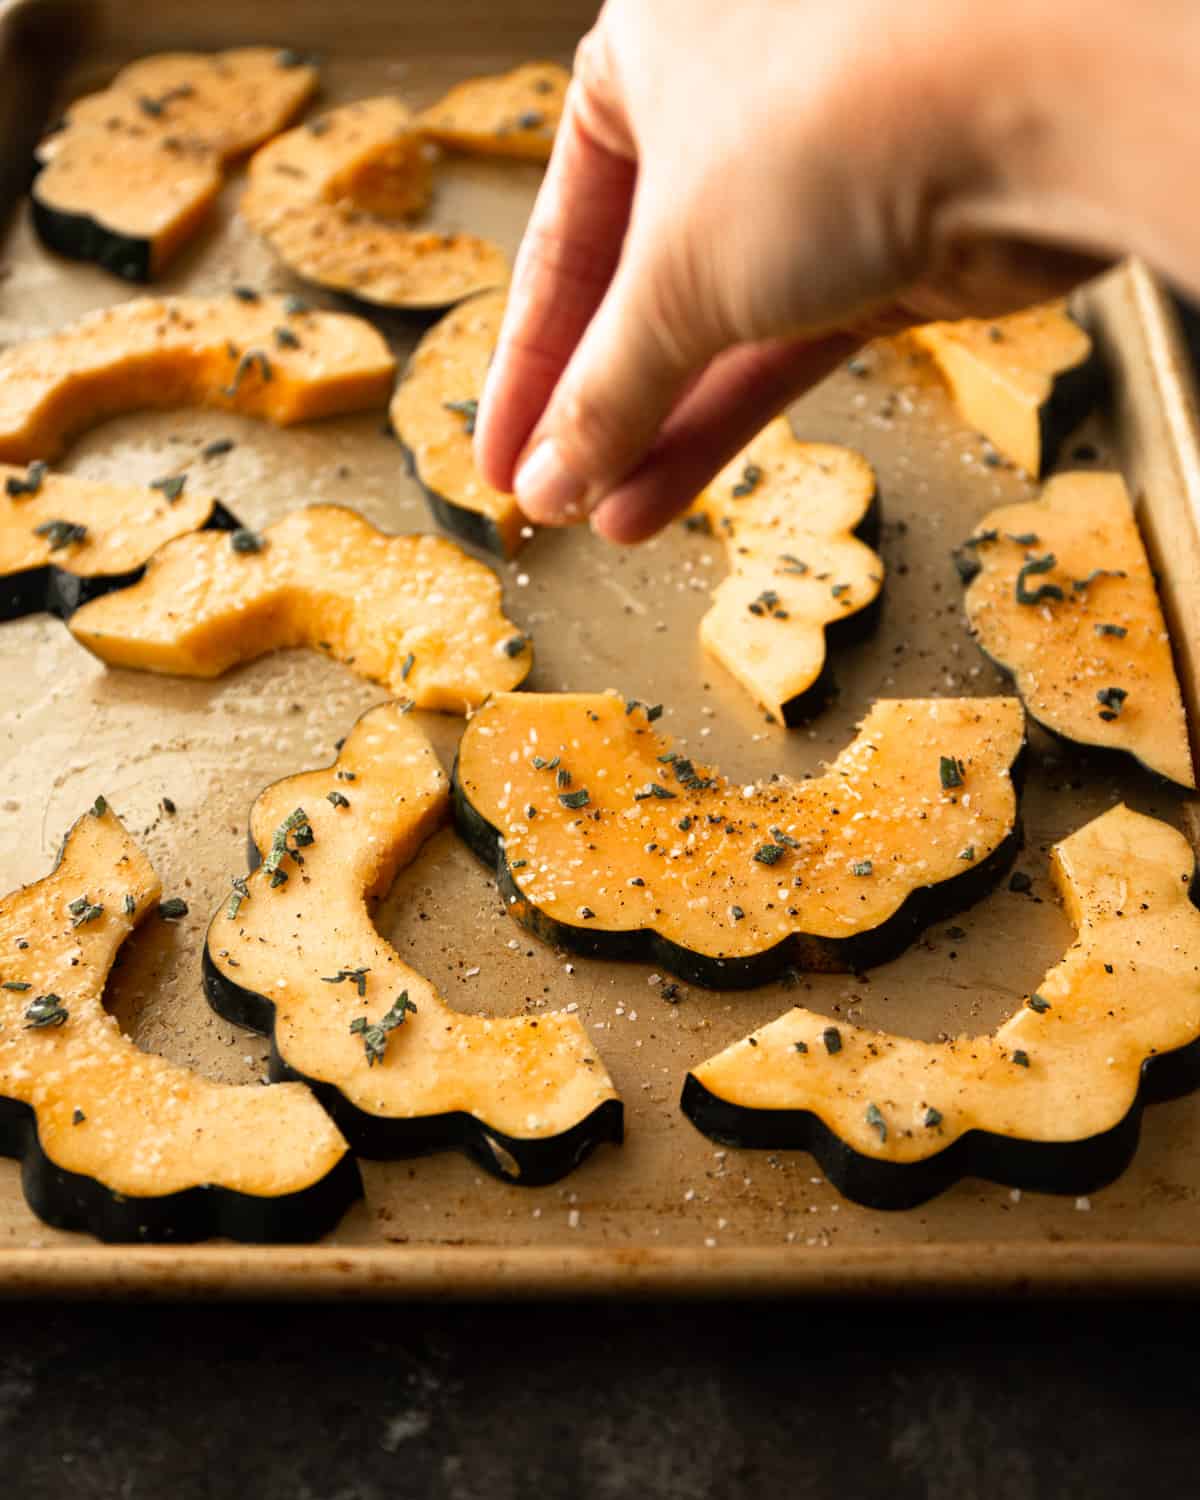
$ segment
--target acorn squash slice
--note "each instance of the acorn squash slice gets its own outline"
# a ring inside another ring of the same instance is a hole
[[[1118,804],[1054,847],[1051,868],[1077,933],[1076,941],[1021,1006],[994,1034],[931,1043],[860,1029],[798,1007],[696,1067],[686,1079],[681,1108],[701,1130],[728,1145],[810,1150],[838,1190],[876,1209],[913,1207],[966,1175],[1039,1191],[1082,1194],[1108,1183],[1126,1167],[1136,1147],[1144,1101],[1195,1086],[1200,1058],[1200,917],[1193,903],[1195,860],[1186,838],[1170,826]]]
[[[241,215],[271,246],[288,267],[304,279],[375,304],[412,309],[442,309],[478,291],[508,282],[508,260],[496,243],[473,235],[410,227],[406,222],[422,213],[430,196],[434,150],[412,127],[411,113],[397,100],[383,96],[344,106],[283,134],[259,150],[250,163],[248,188],[241,202]]]
[[[864,457],[847,448],[797,441],[785,417],[772,422],[722,470],[693,505],[693,514],[703,515],[726,544],[731,573],[714,589],[712,605],[699,626],[702,645],[741,683],[774,721],[793,725],[812,715],[830,696],[833,686],[826,658],[827,645],[862,638],[877,623],[884,570],[882,560],[863,538],[878,537],[878,502],[874,473]]]
[[[239,523],[216,499],[187,490],[185,475],[166,476],[156,484],[144,488],[95,482],[45,471],[44,465],[34,464],[25,469],[0,465],[0,621],[45,610],[65,618],[88,600],[138,581],[151,554],[170,539],[203,529],[234,530]]]
[[[955,558],[961,573],[970,579],[964,603],[969,627],[985,653],[1012,674],[1030,715],[1053,733],[1073,742],[1128,753],[1165,779],[1192,790],[1196,785],[1185,711],[1154,579],[1124,482],[1117,473],[1067,472],[1050,479],[1037,500],[1002,507],[987,514]]]
[[[303,645],[321,649],[419,707],[461,713],[480,705],[490,693],[515,688],[532,668],[532,644],[501,611],[501,587],[494,573],[447,539],[426,535],[390,535],[379,531],[354,511],[336,506],[314,506],[292,512],[264,531],[200,532],[176,539],[151,558],[140,582],[81,607],[69,622],[75,638],[109,665],[183,676],[212,677],[269,651]]]
[[[461,740],[454,776],[457,824],[468,845],[495,869],[512,915],[541,938],[590,956],[652,960],[689,982],[720,989],[763,984],[789,968],[841,970],[876,964],[900,951],[927,922],[977,900],[1004,872],[1018,848],[1017,806],[1012,773],[1024,742],[1024,716],[1017,698],[879,700],[862,723],[859,734],[818,779],[743,787],[675,752],[650,726],[651,711],[606,694],[511,694],[494,697],[473,716]]]
[[[571,74],[557,63],[540,61],[523,64],[505,74],[472,78],[455,85],[442,99],[419,115],[417,124],[429,138],[447,147],[478,154],[505,156],[540,161],[549,159]]]
[[[971,319],[927,324],[911,331],[916,344],[932,355],[965,422],[979,431],[998,451],[1034,477],[1042,476],[1053,464],[1063,441],[1086,415],[1104,387],[1104,374],[1089,334],[1070,316],[1065,302],[1057,301],[994,320]]]
[[[446,816],[447,780],[428,741],[398,703],[370,710],[347,736],[335,764],[277,782],[260,795],[251,812],[252,852],[258,867],[216,914],[209,929],[204,960],[207,994],[220,1015],[272,1037],[272,1075],[307,1081],[361,1155],[392,1157],[449,1149],[463,1150],[494,1175],[527,1186],[553,1181],[575,1166],[597,1143],[622,1137],[622,1105],[578,1018],[562,1011],[502,1018],[455,1013],[375,930],[368,909]]]
[[[34,229],[46,247],[71,258],[92,261],[129,281],[144,282],[155,278],[208,218],[221,188],[226,164],[282,129],[316,91],[317,70],[288,53],[266,48],[249,48],[214,54],[164,54],[140,60],[123,70],[106,90],[73,103],[61,128],[41,143],[37,153],[38,174],[30,194]]]
[[[480,476],[473,461],[473,435],[477,406],[504,314],[507,294],[497,290],[471,299],[445,316],[417,343],[389,407],[392,426],[425,493],[434,519],[440,526],[468,542],[507,558],[520,548],[525,521],[513,494],[493,490]]]
[[[215,1085],[189,1069],[140,1050],[103,1008],[103,987],[120,945],[137,925],[157,911],[162,888],[148,860],[101,798],[71,829],[53,873],[0,899],[0,1151],[20,1159],[26,1197],[35,1214],[59,1228],[87,1231],[107,1241],[192,1241],[216,1235],[250,1241],[310,1241],[330,1230],[362,1190],[358,1168],[340,1133],[309,1091],[299,1084],[276,1087]]]
[[[19,463],[56,458],[74,436],[108,418],[144,408],[217,407],[283,425],[385,406],[393,384],[395,363],[382,336],[362,318],[328,312],[296,311],[288,298],[234,297],[138,299],[93,312],[55,334],[17,344],[0,353],[0,461]]]

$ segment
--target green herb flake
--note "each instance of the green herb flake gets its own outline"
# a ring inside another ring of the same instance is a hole
[[[754,492],[762,482],[764,475],[763,469],[759,465],[749,462],[743,469],[741,479],[733,485],[731,492],[734,498],[743,498]]]
[[[869,859],[866,859],[858,861],[852,862],[850,868],[853,875],[857,877],[865,877],[870,876],[873,872],[873,862]]]
[[[843,1044],[840,1030],[835,1026],[827,1026],[822,1033],[822,1040],[828,1054],[833,1056],[841,1052]]]
[[[1028,1003],[1028,1008],[1039,1014],[1045,1013],[1051,1009],[1050,1003],[1040,994],[1034,993],[1029,998]]]
[[[35,534],[47,539],[50,552],[62,550],[70,546],[83,542],[89,532],[86,525],[55,518],[46,521],[33,528]]]
[[[867,1105],[865,1113],[865,1120],[867,1124],[878,1132],[881,1143],[886,1142],[888,1135],[886,1120],[882,1113],[876,1104],[872,1102]]]
[[[1021,1049],[1015,1049],[1011,1055],[1011,1060],[1016,1065],[1028,1069],[1030,1065],[1030,1061],[1027,1052]]]
[[[783,845],[775,843],[769,843],[759,846],[754,852],[753,857],[754,861],[767,866],[773,866],[783,857],[786,851]]]
[[[939,773],[941,785],[944,790],[949,790],[963,786],[965,771],[962,761],[952,757],[939,756]]]
[[[478,411],[478,399],[467,399],[459,401],[447,401],[442,403],[443,408],[464,417],[463,427],[466,435],[473,435],[475,431]]]
[[[189,909],[188,904],[184,899],[177,897],[172,897],[160,902],[158,909],[159,915],[163,920],[178,920],[188,915]]]
[[[183,493],[187,480],[187,474],[160,477],[151,481],[148,487],[161,491],[169,503],[175,503]]]
[[[37,495],[41,489],[43,481],[48,470],[48,466],[44,461],[36,460],[29,464],[24,477],[10,476],[5,480],[5,489],[8,496],[12,498]]]
[[[589,801],[589,791],[585,788],[581,788],[576,791],[560,794],[558,799],[563,807],[573,810],[579,809],[587,805]]]
[[[503,650],[505,655],[511,659],[521,655],[529,645],[529,638],[521,633],[507,639],[503,644]]]
[[[1056,566],[1057,560],[1053,553],[1047,553],[1041,557],[1028,560],[1018,572],[1015,589],[1015,598],[1018,603],[1024,605],[1036,605],[1046,600],[1062,600],[1064,596],[1062,588],[1055,584],[1043,584],[1032,591],[1025,586],[1028,577],[1048,573]]]
[[[1127,628],[1118,624],[1108,623],[1099,623],[1094,626],[1095,635],[1102,637],[1111,637],[1123,640],[1127,635]]]
[[[24,1013],[25,1029],[40,1029],[62,1026],[69,1018],[69,1012],[63,1005],[60,997],[52,992],[37,997],[29,1004]]]
[[[348,808],[350,805],[349,799],[342,793],[336,789],[326,793],[326,800],[330,802],[335,808]]]
[[[248,528],[240,527],[230,533],[230,541],[233,551],[242,554],[262,553],[266,545],[265,539],[258,533]]]
[[[943,1119],[942,1113],[934,1107],[930,1106],[926,1110],[923,1123],[928,1128],[934,1128],[942,1123]]]

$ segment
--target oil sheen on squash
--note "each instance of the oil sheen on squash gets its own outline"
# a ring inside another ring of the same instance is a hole
[[[531,670],[532,644],[502,612],[500,584],[492,570],[446,539],[427,535],[393,535],[381,532],[353,510],[325,505],[295,510],[260,534],[200,532],[175,540],[154,556],[138,584],[83,605],[69,622],[76,639],[110,665],[184,676],[211,677],[275,649],[304,645],[322,650],[419,707],[462,713],[481,704],[490,693],[515,688]]]
[[[74,102],[60,128],[40,144],[37,153],[39,171],[32,190],[33,224],[47,247],[73,258],[94,261],[128,280],[146,281],[158,275],[208,218],[222,184],[226,164],[282,129],[316,91],[317,69],[275,48],[247,48],[212,54],[171,53],[145,58],[122,70],[107,89]]]
[[[254,231],[264,236],[287,266],[304,279],[380,305],[417,309],[443,308],[483,289],[507,283],[509,262],[496,243],[464,232],[446,233],[410,224],[427,208],[437,152],[414,127],[410,111],[394,97],[380,97],[342,106],[276,138],[257,152],[250,164],[248,186],[241,203],[241,214]]]
[[[366,320],[345,314],[295,310],[289,299],[263,296],[248,300],[232,297],[137,299],[93,312],[55,334],[11,346],[0,354],[0,460],[13,463],[56,459],[72,438],[109,417],[148,408],[217,407],[285,425],[385,406],[396,369],[385,340]]]
[[[1115,473],[1072,472],[1058,475],[1046,484],[1039,499],[996,509],[983,517],[969,543],[956,554],[962,571],[977,569],[964,597],[968,623],[983,651],[1010,672],[1031,716],[1053,732],[1076,743],[1126,752],[1166,779],[1191,790],[1196,785],[1183,701],[1154,579],[1123,478]]]
[[[1103,379],[1089,335],[1069,315],[1065,302],[1057,301],[994,320],[970,319],[925,325],[912,330],[912,338],[933,356],[966,423],[978,431],[1001,453],[1035,478],[1048,471],[1064,438],[1086,414]]]
[[[510,912],[544,938],[607,957],[651,957],[692,981],[718,987],[764,982],[789,966],[835,969],[878,960],[915,934],[905,920],[917,898],[925,915],[961,904],[963,893],[996,878],[1015,843],[1016,799],[1011,772],[1024,742],[1024,715],[1017,698],[878,701],[854,740],[818,778],[745,787],[680,755],[651,726],[647,710],[607,694],[510,694],[495,697],[470,719],[455,768],[459,828],[476,851],[499,864],[502,888],[517,897]]]
[[[121,945],[142,921],[156,921],[161,888],[153,867],[103,801],[74,825],[52,874],[0,900],[0,1146],[24,1159],[24,1184],[32,1207],[50,1222],[114,1239],[195,1238],[218,1234],[247,1239],[313,1238],[331,1228],[361,1186],[344,1138],[308,1090],[299,1084],[270,1088],[212,1084],[191,1070],[140,1050],[102,1005],[105,980]]]
[[[1118,805],[1054,846],[1050,864],[1077,940],[994,1034],[930,1043],[859,1028],[798,1007],[693,1069],[684,1093],[685,1108],[703,1129],[739,1144],[814,1149],[835,1184],[877,1207],[916,1203],[965,1173],[1060,1192],[1085,1192],[1121,1171],[1136,1144],[1139,1089],[1146,1061],[1184,1054],[1200,1037],[1200,915],[1189,894],[1196,861],[1185,837],[1171,826]]]
[[[245,899],[233,899],[214,916],[205,949],[210,1000],[228,1018],[272,1032],[280,1073],[310,1080],[359,1151],[374,1156],[399,1156],[432,1149],[464,1148],[495,1174],[526,1184],[560,1177],[597,1141],[621,1139],[621,1108],[612,1083],[577,1017],[558,1010],[506,1018],[456,1013],[375,929],[368,910],[447,816],[447,778],[424,734],[398,704],[386,704],[365,714],[348,736],[334,765],[288,778],[261,793],[250,816],[253,845],[265,857],[289,816],[299,809],[312,836],[281,862],[286,881],[276,886],[266,863],[247,879]],[[388,1015],[403,994],[402,1021],[386,1032],[382,1055],[372,1060],[359,1027]]]
[[[822,692],[812,693],[825,672],[827,638],[861,634],[871,627],[884,576],[883,559],[855,534],[876,529],[876,482],[870,464],[852,449],[797,441],[784,417],[774,420],[718,474],[693,507],[725,542],[731,573],[714,589],[713,602],[699,629],[703,645],[777,722],[792,723],[821,705]]]
[[[561,116],[570,74],[554,62],[529,62],[504,74],[471,78],[454,86],[440,101],[419,115],[417,124],[429,138],[451,148],[479,154],[507,156],[540,161],[548,160]]]
[[[524,519],[513,495],[492,489],[476,471],[473,454],[474,415],[505,312],[506,294],[497,290],[471,299],[445,316],[418,342],[390,405],[392,427],[406,451],[439,523],[464,539],[507,557],[519,548]]]

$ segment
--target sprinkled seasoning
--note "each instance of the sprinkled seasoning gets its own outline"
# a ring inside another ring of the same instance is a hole
[[[258,553],[264,550],[266,543],[265,539],[258,533],[248,528],[241,527],[230,533],[230,541],[232,549],[237,553],[246,554]]]
[[[762,844],[754,851],[753,860],[764,865],[773,866],[782,858],[786,851],[782,844]]]
[[[1101,707],[1098,711],[1100,719],[1110,722],[1118,718],[1122,710],[1128,695],[1127,691],[1118,687],[1107,687],[1097,691],[1096,698]]]
[[[842,1039],[839,1029],[833,1025],[824,1029],[822,1033],[822,1040],[828,1054],[836,1056],[842,1049]]]
[[[939,773],[941,785],[944,790],[949,790],[963,786],[964,778],[964,768],[961,761],[953,757],[939,756]]]
[[[330,802],[335,808],[348,808],[350,805],[349,799],[342,793],[335,789],[326,794],[326,800]]]
[[[86,893],[68,902],[67,909],[71,917],[71,924],[73,928],[77,928],[100,917],[105,909],[101,903],[90,903]]]
[[[503,644],[503,650],[505,655],[510,658],[514,658],[522,654],[529,644],[529,637],[519,634],[506,640]]]
[[[572,810],[580,809],[589,803],[589,794],[587,788],[581,788],[576,791],[560,794],[558,799],[565,808]]]
[[[236,918],[244,901],[250,899],[250,894],[247,879],[243,876],[232,876],[232,891],[228,900],[226,911],[227,917],[232,920]]]
[[[36,997],[24,1011],[25,1029],[40,1029],[62,1026],[69,1018],[69,1012],[63,1005],[60,997],[53,992]]]
[[[50,519],[33,528],[35,534],[47,538],[50,552],[57,551],[83,541],[87,535],[86,525],[59,519]]]
[[[876,1104],[872,1102],[867,1105],[864,1118],[867,1124],[878,1132],[881,1143],[886,1142],[888,1134],[886,1120]]]
[[[873,862],[869,859],[866,859],[858,861],[852,862],[850,866],[851,873],[857,877],[865,877],[870,876],[873,872]]]
[[[187,476],[184,474],[161,477],[150,481],[149,487],[161,491],[169,503],[175,503],[183,493],[186,484]]]
[[[341,969],[333,976],[320,976],[323,982],[330,984],[337,984],[348,981],[354,983],[360,997],[365,996],[366,986],[366,976],[370,972],[369,967],[355,967],[357,968]]]
[[[1015,589],[1015,598],[1018,603],[1024,605],[1036,605],[1047,600],[1062,600],[1064,596],[1061,588],[1055,584],[1043,584],[1032,590],[1025,587],[1028,576],[1049,573],[1056,565],[1057,559],[1053,553],[1047,553],[1041,557],[1027,561],[1018,572]]]
[[[18,498],[24,495],[33,496],[39,493],[49,466],[43,461],[36,460],[29,464],[24,477],[11,476],[6,479],[5,486],[7,495],[12,498]]]
[[[943,1117],[942,1113],[934,1107],[927,1107],[923,1122],[926,1128],[934,1128],[942,1123]]]
[[[1100,623],[1093,626],[1096,636],[1124,639],[1127,635],[1127,628],[1117,624],[1107,623]]]
[[[732,486],[732,495],[736,498],[743,498],[753,493],[761,483],[764,476],[762,468],[758,464],[750,463],[743,468],[741,479]]]
[[[187,916],[189,909],[188,904],[184,899],[177,897],[172,897],[161,902],[158,908],[159,916],[165,920],[177,920]]]
[[[1021,1049],[1015,1049],[1011,1055],[1012,1062],[1016,1065],[1025,1068],[1029,1068],[1030,1064],[1027,1052]]]
[[[464,430],[467,435],[473,435],[475,431],[478,408],[478,399],[468,399],[460,401],[448,401],[442,403],[444,409],[462,416],[464,420],[463,425]]]
[[[1051,1007],[1050,1003],[1043,997],[1039,994],[1035,993],[1029,997],[1027,1004],[1030,1009],[1040,1014],[1049,1011]]]

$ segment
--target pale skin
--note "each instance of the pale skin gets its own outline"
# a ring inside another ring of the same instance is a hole
[[[516,262],[508,312],[476,421],[476,458],[483,475],[542,525],[589,521],[608,540],[637,542],[663,527],[764,424],[872,334],[939,317],[998,314],[1064,291],[1117,255],[1139,253],[1185,290],[1200,296],[1200,220],[1191,186],[1200,152],[1200,7],[1191,0],[1144,0],[1135,7],[1106,0],[837,0],[608,0],[581,47],[553,155]]]

